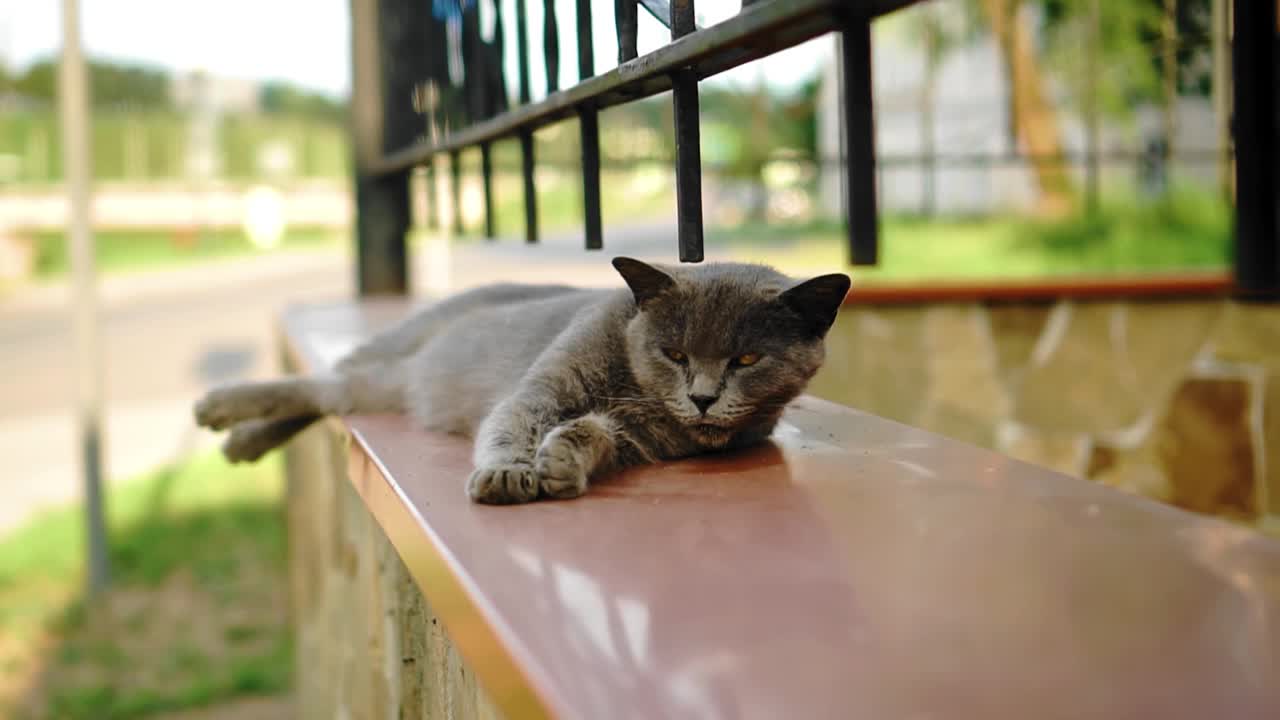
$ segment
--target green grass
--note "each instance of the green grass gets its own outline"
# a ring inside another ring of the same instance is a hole
[[[624,172],[602,171],[601,188],[601,212],[604,227],[675,216],[674,189],[671,184],[654,177],[665,177],[660,170]],[[538,178],[537,208],[539,229],[542,233],[581,232],[583,225],[582,192],[579,175],[572,171],[544,171]],[[494,217],[499,237],[523,237],[525,229],[525,216],[522,180],[519,174],[495,172],[493,194],[495,200]],[[464,223],[464,240],[474,240],[483,237],[483,218],[478,212]]]
[[[1181,193],[1166,201],[1147,205],[1123,201],[1103,208],[1095,217],[1076,216],[1052,221],[1013,217],[931,219],[891,216],[882,219],[881,262],[875,268],[858,268],[855,273],[864,281],[979,280],[1005,280],[1077,275],[1100,276],[1221,269],[1228,265],[1231,239],[1231,211],[1225,203],[1203,194]],[[798,224],[710,229],[709,241],[727,246],[738,259],[763,261],[797,271],[812,271],[846,265],[843,226],[835,221]]]
[[[111,487],[108,495],[112,589],[88,604],[80,594],[83,573],[81,510],[73,507],[48,513],[0,540],[0,717],[123,719],[205,704],[237,696],[278,693],[288,688],[292,670],[292,651],[284,611],[285,552],[279,463],[275,457],[250,467],[230,467],[217,455],[207,455],[170,469]]]
[[[1208,194],[1182,191],[1159,203],[1114,200],[1093,217],[1079,215],[1053,221],[1011,216],[925,218],[889,214],[882,219],[882,259],[877,267],[855,269],[859,281],[1008,280],[1077,275],[1118,275],[1220,269],[1230,262],[1231,210],[1225,202]],[[767,262],[797,273],[847,266],[843,227],[838,221],[812,221],[803,223],[707,227],[708,243],[727,248],[736,259]],[[99,268],[108,273],[160,268],[259,252],[239,230],[171,231],[104,231],[96,234]],[[673,216],[674,200],[669,183],[617,172],[604,178],[602,200],[606,226]],[[581,231],[581,195],[574,173],[551,174],[539,179],[539,222],[543,233]],[[521,236],[524,228],[524,209],[520,178],[514,174],[495,174],[495,215],[499,236]],[[37,234],[36,276],[50,278],[66,274],[68,265],[62,234]],[[283,248],[334,248],[347,242],[347,232],[301,228],[288,232]],[[475,206],[459,242],[474,242],[484,230]]]
[[[269,146],[288,148],[292,158],[292,176],[342,179],[349,175],[349,156],[346,129],[340,124],[323,120],[263,115],[231,115],[224,118],[217,129],[217,150],[224,176],[231,179],[257,179],[263,176],[259,161],[260,153]],[[190,132],[190,120],[177,113],[164,111],[136,112],[97,111],[92,116],[92,165],[95,182],[114,181],[180,180],[184,177]],[[55,107],[36,110],[0,113],[0,154],[17,159],[16,176],[0,179],[20,183],[46,183],[59,181],[62,174],[62,144]]]
[[[95,233],[98,269],[108,273],[164,268],[220,258],[267,252],[256,248],[242,231],[235,229],[215,229],[197,230],[171,229],[167,230],[106,230]],[[36,246],[35,273],[37,277],[52,278],[64,275],[70,270],[65,234],[45,232],[33,235]],[[344,232],[315,228],[299,228],[287,231],[279,247],[292,249],[334,247],[347,238]]]

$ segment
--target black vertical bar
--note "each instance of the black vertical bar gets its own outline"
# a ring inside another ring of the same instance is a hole
[[[618,61],[620,65],[637,57],[638,9],[637,0],[615,0],[615,22],[618,44]]]
[[[483,197],[485,220],[485,237],[493,240],[496,236],[496,230],[492,184],[491,144],[487,143],[480,144]]]
[[[702,224],[699,107],[697,79],[693,71],[686,68],[672,75],[676,156],[676,181],[679,255],[681,262],[700,262],[703,258],[703,228]]]
[[[519,135],[522,159],[522,170],[525,213],[526,240],[529,244],[538,242],[537,200],[534,173],[535,158],[534,153],[534,142],[532,131],[524,130]]]
[[[584,105],[579,108],[580,143],[582,155],[584,230],[586,250],[598,250],[603,248],[601,199],[600,194],[600,163],[598,113],[594,107]],[[594,58],[591,5],[590,0],[577,0],[578,71],[580,82],[594,75]]]
[[[426,204],[426,226],[431,229],[437,229],[439,225],[436,167],[434,155],[425,165]]]
[[[544,50],[547,78],[547,93],[550,94],[559,90],[559,50],[558,27],[555,5],[555,0],[543,0],[544,8]]]
[[[845,184],[848,239],[851,263],[855,265],[875,265],[878,259],[878,226],[871,61],[872,57],[870,22],[865,18],[844,19],[840,41],[843,128],[846,157],[846,179]]]
[[[701,191],[700,120],[697,77],[693,70],[686,68],[672,74],[676,155],[678,243],[680,261],[685,262],[699,262],[703,260],[703,221]],[[674,0],[671,5],[670,26],[674,40],[695,30],[693,0]]]
[[[463,232],[461,205],[461,158],[459,152],[455,151],[449,154],[450,162],[450,174],[453,227],[453,233],[460,236]]]
[[[693,0],[672,0],[670,8],[671,13],[670,26],[672,38],[677,39],[692,32],[696,29],[694,4]]]
[[[526,0],[516,0],[517,48],[519,56],[518,70],[519,86],[519,99],[521,104],[528,104],[531,100],[530,76],[528,63],[529,57],[529,44],[527,24]]]
[[[406,236],[410,226],[409,175],[407,171],[363,177],[356,179],[357,222],[357,291],[362,296],[381,294],[405,294],[408,288]]]
[[[600,193],[600,161],[598,119],[597,110],[585,107],[580,110],[580,133],[582,156],[585,246],[587,250],[603,249],[601,200]]]
[[[579,81],[583,80],[594,75],[594,54],[592,28],[591,0],[577,0],[577,26]]]
[[[495,73],[492,79],[495,85],[493,89],[493,98],[495,102],[491,109],[494,114],[506,111],[508,107],[508,100],[504,69],[505,63],[505,30],[501,0],[496,0],[493,4],[494,10],[494,27],[493,50]]]
[[[353,86],[359,86],[353,106],[359,106],[353,125],[357,162],[355,185],[357,290],[362,295],[407,293],[408,286],[407,237],[411,222],[410,171],[373,175],[366,171],[370,164],[388,152],[410,145],[421,133],[419,118],[413,110],[414,93],[428,73],[429,57],[411,51],[417,38],[413,29],[428,22],[430,11],[420,4],[352,0],[352,52]]]
[[[1280,143],[1280,114],[1277,110],[1277,18],[1276,0],[1234,2],[1232,62],[1234,107],[1232,119],[1236,161],[1236,226],[1235,271],[1237,287],[1246,294],[1269,294],[1280,291]]]

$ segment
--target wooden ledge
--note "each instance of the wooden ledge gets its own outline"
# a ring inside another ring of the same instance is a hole
[[[508,717],[617,718],[1237,718],[1280,718],[1280,544],[1246,529],[1193,515],[826,402],[807,398],[797,402],[771,444],[746,454],[704,458],[630,471],[595,486],[583,499],[512,507],[473,506],[462,492],[470,467],[468,442],[415,430],[402,416],[353,417],[343,421],[351,436],[350,476],[471,667]],[[283,320],[287,347],[301,368],[327,365],[357,338],[399,316],[407,304],[381,302],[294,309]]]

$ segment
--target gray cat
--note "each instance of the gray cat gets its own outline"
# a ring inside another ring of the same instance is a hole
[[[798,283],[765,266],[727,263],[661,268],[621,256],[612,262],[630,290],[585,290],[562,286],[492,285],[461,293],[413,315],[354,350],[328,375],[234,385],[210,391],[196,406],[197,422],[212,429],[232,428],[223,450],[232,461],[255,460],[323,415],[406,411],[426,429],[474,436],[475,468],[465,487],[473,500],[484,503],[525,503],[540,498],[571,498],[585,493],[589,479],[612,469],[751,445],[768,438],[788,402],[798,396],[824,360],[824,339],[849,289],[849,277],[834,273]]]

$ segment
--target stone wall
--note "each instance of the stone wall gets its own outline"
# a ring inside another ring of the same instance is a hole
[[[290,599],[295,636],[297,717],[354,720],[396,720],[406,718],[496,719],[501,715],[455,649],[431,607],[348,478],[348,441],[345,432],[332,423],[317,423],[287,446]]]
[[[1267,528],[1280,516],[1280,306],[1219,300],[1065,301],[1037,303],[896,305],[860,306],[856,302],[844,310],[830,336],[828,362],[811,388],[815,395],[1201,513],[1213,514]]]

